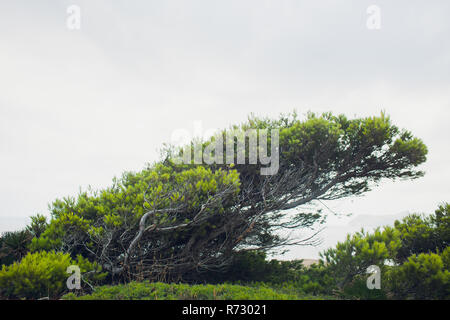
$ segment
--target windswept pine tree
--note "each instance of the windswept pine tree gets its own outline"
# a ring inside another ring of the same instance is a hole
[[[97,262],[115,278],[147,278],[155,280],[194,279],[201,271],[225,269],[229,264],[235,253],[246,250],[268,251],[292,244],[313,244],[318,239],[314,235],[304,239],[299,239],[281,236],[283,230],[309,228],[324,221],[325,217],[320,210],[312,211],[310,205],[316,201],[334,200],[366,193],[383,179],[415,179],[425,174],[417,168],[426,160],[427,149],[423,142],[408,131],[398,129],[384,113],[377,117],[349,119],[345,116],[328,113],[320,115],[310,114],[303,120],[297,119],[296,115],[283,116],[275,120],[251,117],[243,124],[232,128],[244,132],[251,129],[268,131],[270,150],[279,154],[277,174],[262,175],[260,171],[268,165],[250,162],[248,149],[245,154],[245,163],[238,164],[216,163],[207,164],[183,163],[176,162],[180,149],[169,148],[162,160],[147,167],[140,172],[126,172],[109,187],[103,190],[81,192],[76,199],[70,197],[54,201],[51,207],[51,222],[44,233],[32,241],[33,250],[53,249],[69,253],[74,256],[78,254]],[[225,131],[202,143],[203,150],[225,135]],[[278,134],[278,143],[271,139],[276,130]],[[240,148],[234,140],[236,150]]]

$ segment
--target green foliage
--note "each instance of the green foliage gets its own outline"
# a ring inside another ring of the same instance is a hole
[[[395,255],[395,260],[400,263],[406,261],[412,254],[429,253],[442,251],[450,245],[450,204],[441,204],[432,216],[424,216],[415,214],[407,217],[401,221],[396,221],[394,229],[400,232],[401,245]]]
[[[41,236],[41,234],[45,231],[48,226],[47,219],[46,217],[40,214],[37,214],[37,215],[30,217],[31,221],[31,223],[27,226],[26,230],[29,231],[32,236],[37,238]]]
[[[213,272],[202,274],[202,281],[209,283],[217,283],[228,282],[250,286],[254,286],[267,285],[281,292],[303,296],[308,295],[316,296],[325,294],[331,296],[331,292],[328,288],[332,286],[333,280],[329,275],[329,270],[322,264],[314,264],[308,267],[304,267],[302,260],[281,261],[276,259],[268,260],[265,252],[251,251],[243,251],[235,254],[233,261],[229,267],[224,272]]]
[[[450,255],[450,247],[447,247],[441,255],[433,253],[422,253],[410,256],[406,262],[396,268],[391,268],[387,275],[385,282],[392,298],[399,299],[450,299],[450,269],[448,264],[448,260]]]
[[[330,270],[321,261],[317,264],[314,264],[308,267],[303,269],[299,277],[295,281],[295,287],[299,288],[300,292],[316,295],[333,295],[333,290],[334,279],[331,274]]]
[[[22,230],[20,231],[10,232],[6,232],[1,235],[0,240],[0,265],[9,265],[25,256],[29,250],[28,247],[29,246],[33,236],[28,230]]]
[[[383,230],[378,229],[371,233],[362,231],[353,235],[348,235],[346,242],[338,243],[336,247],[327,250],[321,254],[331,275],[335,280],[334,286],[344,298],[364,298],[371,299],[390,298],[413,299],[448,299],[450,291],[449,282],[450,259],[449,234],[450,230],[449,215],[450,209],[449,204],[443,204],[431,216],[424,216],[415,214],[407,216],[401,221],[396,221],[393,227],[384,227]],[[381,291],[367,289],[364,282],[367,278],[366,271],[371,264],[380,267],[382,279],[382,287]]]
[[[73,293],[65,295],[63,299],[72,300],[295,300],[301,298],[293,294],[288,294],[280,293],[266,286],[262,285],[255,287],[226,284],[214,285],[197,285],[177,284],[138,282],[131,282],[125,285],[96,287],[91,295],[77,296]]]
[[[180,171],[168,166],[158,164],[139,173],[126,172],[121,179],[115,179],[113,187],[98,191],[81,192],[77,198],[66,198],[54,201],[51,207],[52,220],[42,236],[34,239],[31,247],[33,251],[55,249],[67,251],[68,248],[72,254],[82,254],[88,256],[89,254],[85,249],[85,244],[92,250],[97,249],[89,239],[101,238],[108,230],[114,229],[118,231],[136,226],[145,211],[151,208],[162,208],[170,206],[187,205],[186,211],[183,216],[177,216],[174,222],[169,213],[161,212],[153,216],[155,224],[162,225],[173,223],[188,222],[193,219],[193,215],[209,197],[215,193],[219,186],[226,186],[234,189],[234,196],[239,190],[239,180],[236,171],[225,172],[220,170],[214,172],[201,166]],[[228,203],[231,199],[225,199],[214,207],[206,209],[210,215],[221,214]],[[170,198],[162,198],[165,193],[173,193]],[[177,189],[181,187],[186,192],[182,193]]]
[[[305,121],[297,120],[296,115],[282,117],[278,120],[250,118],[249,124],[243,125],[243,129],[252,128],[280,128],[280,159],[290,165],[310,165],[316,168],[318,176],[327,174],[334,177],[345,171],[345,183],[337,183],[339,196],[359,194],[370,190],[372,182],[376,182],[383,178],[416,178],[422,176],[423,172],[412,169],[426,160],[427,148],[420,139],[416,138],[408,131],[400,129],[391,123],[390,118],[383,113],[378,117],[372,117],[353,119],[349,119],[343,114],[335,116],[329,112],[319,115],[310,112]]]
[[[357,275],[352,280],[352,281],[344,286],[341,291],[336,292],[337,296],[343,299],[371,300],[386,300],[387,298],[386,289],[383,287],[386,282],[384,280],[381,289],[373,289],[371,290],[367,288],[367,276]]]
[[[348,235],[346,241],[338,243],[335,248],[331,248],[320,254],[334,278],[336,286],[341,289],[353,281],[355,277],[365,274],[368,267],[372,265],[377,265],[381,268],[385,265],[385,261],[391,257],[391,253],[395,251],[399,246],[398,233],[390,231],[383,232],[378,229],[372,234],[368,233],[363,230],[352,235]]]
[[[278,283],[291,280],[296,276],[297,272],[303,269],[301,261],[286,261],[272,260],[268,261],[266,253],[261,251],[241,251],[243,252],[238,252],[233,255],[233,261],[227,269],[219,272],[217,271],[203,274],[201,279],[209,283],[234,282],[250,283],[255,282]]]
[[[30,246],[34,237],[39,237],[46,229],[48,225],[45,217],[41,215],[37,214],[38,215],[30,217],[31,223],[23,230],[11,232],[7,232],[3,233],[0,237],[0,266],[5,265],[9,265],[16,261],[20,261],[29,251]]]
[[[20,262],[16,262],[9,266],[3,266],[0,272],[0,297],[11,299],[36,299],[44,297],[57,298],[67,291],[66,284],[67,279],[70,275],[66,273],[67,269],[70,265],[78,265],[82,274],[88,272],[90,272],[82,277],[85,282],[94,283],[104,278],[106,274],[100,272],[101,268],[95,263],[91,263],[79,255],[76,260],[71,259],[70,255],[59,252],[47,252],[44,251],[35,253],[28,253]]]

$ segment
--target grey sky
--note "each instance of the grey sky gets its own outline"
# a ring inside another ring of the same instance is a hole
[[[219,128],[244,121],[249,113],[272,116],[295,109],[301,114],[307,111],[344,113],[350,116],[376,115],[384,109],[396,124],[410,130],[428,145],[429,156],[424,168],[427,172],[424,178],[408,182],[385,183],[364,197],[339,201],[329,204],[333,211],[355,214],[352,218],[331,219],[323,236],[327,239],[344,239],[346,231],[352,231],[350,221],[359,215],[396,215],[402,212],[432,212],[441,201],[450,201],[447,183],[450,179],[449,157],[450,79],[450,1],[329,1],[269,0],[137,1],[102,0],[88,1],[0,1],[0,12],[0,231],[23,226],[24,218],[38,212],[47,213],[47,204],[59,196],[76,195],[80,186],[106,187],[125,170],[139,170],[148,162],[156,160],[162,143],[169,142],[172,131],[182,128],[193,130],[194,121],[202,121],[204,128]],[[81,30],[67,30],[67,7],[72,3],[81,7]],[[374,4],[381,8],[381,30],[370,30],[366,27],[367,7]],[[297,248],[290,252],[292,256],[314,257],[319,249]]]

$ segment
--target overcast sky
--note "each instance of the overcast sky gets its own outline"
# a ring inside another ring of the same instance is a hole
[[[422,168],[427,172],[424,178],[407,182],[385,183],[363,197],[342,200],[328,204],[331,210],[340,213],[353,213],[352,218],[331,218],[322,236],[328,246],[341,239],[357,225],[384,223],[406,212],[432,212],[442,201],[450,201],[449,133],[450,105],[450,1],[388,1],[212,0],[142,1],[96,0],[48,1],[0,0],[0,231],[23,227],[28,216],[38,213],[48,214],[47,204],[59,197],[77,194],[80,187],[104,188],[125,170],[139,170],[148,162],[157,161],[162,143],[170,141],[172,132],[178,129],[193,130],[195,121],[201,121],[204,129],[219,128],[244,121],[250,112],[268,117],[295,109],[300,113],[329,111],[354,116],[378,115],[384,109],[396,125],[410,130],[429,146],[428,162]],[[80,30],[69,30],[67,7],[77,5],[81,10]],[[380,29],[368,29],[367,20],[373,16],[366,11],[371,4],[380,8]],[[288,257],[316,257],[319,248],[294,248]]]

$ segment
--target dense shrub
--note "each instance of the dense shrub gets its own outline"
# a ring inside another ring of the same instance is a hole
[[[19,261],[30,251],[30,247],[34,237],[38,237],[45,231],[48,225],[46,219],[43,215],[38,214],[31,217],[30,216],[31,222],[25,229],[11,232],[5,232],[0,235],[0,267],[3,265],[11,265],[14,261]]]
[[[332,276],[330,271],[325,264],[321,262],[318,264],[314,264],[309,267],[302,269],[299,277],[295,281],[295,287],[301,292],[305,294],[322,295],[331,295],[334,293],[333,290],[334,279]]]
[[[18,261],[27,254],[29,250],[28,248],[30,244],[33,237],[32,233],[25,229],[26,230],[22,230],[13,232],[7,232],[3,233],[0,237],[0,265],[9,265],[16,261]]]
[[[294,300],[300,298],[293,294],[288,294],[280,293],[266,286],[262,285],[255,287],[226,284],[216,285],[209,284],[204,285],[173,284],[142,282],[131,282],[125,285],[105,286],[95,288],[91,295],[77,296],[72,293],[65,295],[62,299],[99,300]]]
[[[358,275],[353,278],[351,282],[347,284],[340,290],[336,290],[335,293],[336,296],[342,299],[372,300],[383,300],[387,299],[387,292],[384,286],[384,280],[382,283],[381,289],[367,289],[367,275]]]
[[[260,286],[263,284],[275,288],[281,292],[299,295],[331,295],[333,281],[330,277],[328,269],[322,264],[315,264],[309,267],[305,267],[302,260],[281,261],[276,259],[268,260],[265,252],[253,251],[244,251],[235,254],[233,261],[227,270],[223,272],[211,272],[203,274],[201,280],[205,283],[220,283],[227,282],[249,286]]]
[[[399,236],[401,243],[394,257],[397,262],[403,262],[408,260],[410,256],[422,253],[434,253],[445,250],[450,244],[450,204],[442,204],[431,216],[424,216],[415,214],[407,217],[401,221],[396,221],[394,228],[399,232]]]
[[[302,260],[282,261],[276,259],[268,260],[265,252],[259,251],[242,251],[234,254],[232,262],[225,270],[208,272],[201,275],[200,281],[210,283],[236,282],[247,283],[256,282],[279,283],[292,280],[298,276],[299,271],[303,269]]]
[[[70,275],[66,271],[70,265],[78,265],[82,274],[87,272],[91,273],[83,275],[83,280],[94,283],[102,278],[106,275],[100,272],[101,270],[96,263],[91,263],[79,255],[76,260],[71,259],[70,255],[59,252],[47,252],[43,251],[35,253],[28,253],[20,262],[16,262],[9,266],[3,266],[0,272],[0,297],[11,299],[18,299],[22,298],[31,299],[38,299],[43,297],[56,298],[60,297],[67,290],[66,281]]]
[[[346,241],[337,243],[336,247],[324,251],[321,255],[327,265],[327,268],[335,281],[334,285],[338,290],[342,290],[352,284],[356,278],[363,276],[366,272],[367,268],[372,265],[376,265],[380,267],[382,272],[384,272],[385,261],[391,258],[392,253],[396,251],[400,244],[398,234],[390,230],[383,232],[378,229],[373,233],[368,233],[363,230],[352,235],[348,235]]]
[[[418,255],[413,255],[405,262],[401,265],[390,270],[387,275],[385,283],[388,287],[390,296],[396,299],[450,299],[450,274],[448,262],[450,255],[450,247],[447,247],[441,255],[433,253],[422,253]]]
[[[408,216],[401,221],[396,221],[393,227],[385,227],[372,233],[368,233],[363,231],[347,237],[346,241],[322,253],[330,275],[335,281],[334,286],[341,297],[348,298],[377,299],[384,298],[407,299],[441,299],[450,297],[449,279],[450,241],[450,204],[443,204],[429,217],[415,214]],[[371,264],[380,267],[382,279],[382,286],[381,291],[367,289],[365,282],[367,278],[366,271]]]

